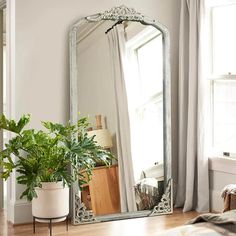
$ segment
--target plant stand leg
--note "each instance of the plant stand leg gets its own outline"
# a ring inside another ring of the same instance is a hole
[[[33,232],[35,235],[35,217],[33,217]]]
[[[49,227],[50,231],[50,236],[52,236],[52,220],[50,219]]]
[[[66,221],[66,229],[68,232],[68,222],[69,224],[68,220],[68,216],[67,214]]]

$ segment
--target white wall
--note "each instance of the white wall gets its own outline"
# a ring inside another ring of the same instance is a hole
[[[171,39],[171,55],[172,77],[172,122],[173,132],[172,136],[173,140],[173,161],[177,160],[176,156],[177,152],[177,124],[177,107],[178,41],[180,0],[125,0],[121,1],[109,0],[88,0],[86,1],[78,0],[8,0],[13,7],[15,1],[15,13],[12,11],[11,19],[13,20],[15,15],[15,55],[15,75],[11,73],[12,78],[15,77],[15,112],[16,119],[25,113],[32,113],[32,126],[36,127],[40,127],[40,120],[51,120],[61,122],[66,122],[69,118],[69,63],[68,32],[69,26],[75,22],[78,18],[82,17],[109,9],[114,6],[124,4],[160,21],[169,28]],[[10,219],[13,223],[23,223],[31,220],[30,215],[30,206],[20,201],[20,208],[14,207],[15,216]],[[13,198],[13,204],[17,205],[21,187],[16,186],[16,192]]]
[[[108,40],[105,35],[105,31],[110,27],[111,27],[112,23],[108,22],[101,25],[94,31],[77,45],[78,65],[78,77],[79,75],[78,84],[78,108],[81,113],[81,115],[85,116],[89,115],[91,124],[95,129],[95,115],[100,114],[107,118],[107,127],[113,133],[115,129],[115,123],[114,121],[115,117],[114,113],[115,109],[114,90],[114,84],[111,79],[112,72],[111,74],[110,54],[108,44]]]

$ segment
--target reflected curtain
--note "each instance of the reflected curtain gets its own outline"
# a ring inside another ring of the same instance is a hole
[[[209,211],[209,188],[208,165],[208,159],[206,151],[207,142],[206,133],[206,114],[210,111],[206,112],[206,91],[207,87],[204,75],[204,62],[204,20],[204,0],[181,0],[180,28],[179,51],[179,135],[178,172],[178,178],[176,202],[176,207],[183,207],[184,212],[194,209],[201,212]]]
[[[128,110],[127,96],[124,77],[124,71],[125,49],[125,36],[124,29],[123,25],[117,25],[107,33],[111,58],[112,72],[112,77],[114,80],[115,102],[116,104],[116,130],[117,150],[118,160],[119,178],[121,209],[122,212],[131,212],[137,210],[136,206],[134,190],[134,185],[135,185],[131,152],[130,129]]]

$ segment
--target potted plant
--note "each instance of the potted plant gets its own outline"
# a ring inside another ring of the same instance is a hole
[[[87,129],[89,125],[87,117],[80,118],[75,126],[70,123],[65,125],[51,122],[41,122],[45,130],[26,129],[25,127],[30,121],[30,115],[23,115],[18,121],[7,119],[3,114],[0,118],[0,129],[6,130],[14,134],[13,136],[5,146],[5,149],[0,151],[0,166],[3,166],[2,178],[7,179],[14,169],[18,173],[16,178],[18,183],[26,186],[26,190],[22,193],[21,198],[25,197],[32,202],[32,210],[33,216],[43,218],[53,218],[65,216],[69,213],[69,187],[73,182],[78,180],[79,186],[81,186],[90,180],[93,168],[96,162],[101,161],[108,165],[113,157],[111,153],[98,146],[93,137],[88,137],[87,133]]]

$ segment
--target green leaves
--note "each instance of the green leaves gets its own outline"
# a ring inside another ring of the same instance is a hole
[[[26,186],[26,190],[22,193],[21,197],[26,197],[30,201],[35,197],[37,197],[35,190],[36,187],[40,187],[42,182],[54,182],[63,181],[63,184],[70,186],[74,181],[78,180],[80,186],[91,179],[92,171],[96,162],[102,162],[105,164],[109,165],[111,160],[115,158],[111,153],[104,150],[96,144],[93,137],[89,138],[86,131],[89,125],[88,118],[84,117],[78,120],[77,125],[72,125],[69,123],[65,125],[57,123],[47,122],[42,122],[43,126],[48,130],[45,132],[41,130],[37,131],[33,129],[24,129],[30,120],[30,115],[23,115],[18,122],[7,119],[3,114],[0,118],[0,128],[7,130],[16,134],[8,143],[5,150],[0,151],[0,164],[4,169],[0,176],[7,179],[15,168],[18,174],[17,182]],[[68,167],[71,167],[73,175],[68,171]]]
[[[79,130],[85,129],[88,128],[88,127],[90,124],[88,120],[88,117],[84,117],[80,118],[77,122],[77,126]]]
[[[25,126],[30,122],[30,115],[23,115],[17,123],[16,122],[15,120],[11,120],[6,118],[4,114],[2,114],[0,118],[0,129],[4,129],[15,133],[20,134],[20,133]]]
[[[16,132],[20,133],[25,126],[30,122],[30,116],[28,113],[27,115],[23,115],[18,122],[16,128],[15,126]]]
[[[68,137],[72,134],[76,132],[76,126],[72,125],[69,123],[66,125],[65,126],[61,124],[49,122],[42,122],[43,126],[47,129],[48,129],[50,133],[52,133],[63,136]]]

